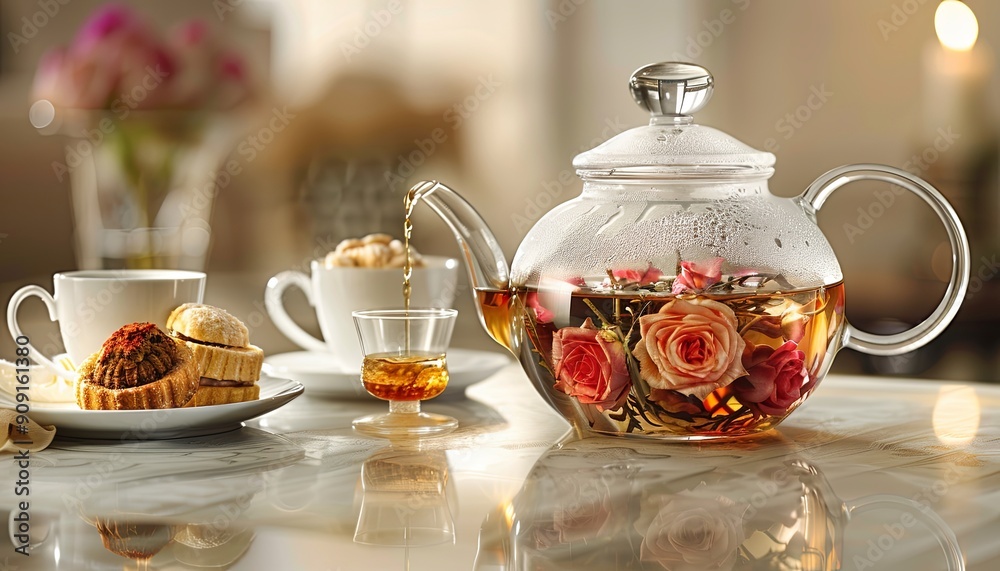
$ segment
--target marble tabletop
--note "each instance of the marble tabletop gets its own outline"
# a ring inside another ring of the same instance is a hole
[[[465,391],[425,403],[425,410],[453,415],[462,423],[455,433],[413,444],[365,438],[351,432],[351,419],[386,408],[380,400],[336,401],[305,395],[235,431],[195,438],[134,442],[58,438],[48,449],[30,455],[28,495],[17,495],[20,468],[14,454],[0,456],[0,496],[9,531],[0,542],[0,570],[207,569],[325,570],[704,569],[868,569],[943,570],[949,553],[968,569],[1000,569],[1000,390],[987,386],[830,375],[813,398],[770,435],[730,442],[672,443],[609,437],[581,438],[539,398],[520,369],[513,364]],[[18,528],[27,519],[30,530],[29,557],[16,552]]]

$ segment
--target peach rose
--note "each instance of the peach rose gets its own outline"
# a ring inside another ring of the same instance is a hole
[[[640,561],[656,563],[668,571],[722,571],[732,569],[736,561],[739,547],[746,538],[741,519],[735,509],[723,502],[710,499],[675,496],[664,500],[659,511],[645,529],[639,530],[643,537],[640,549]]]
[[[681,261],[681,271],[673,283],[671,292],[675,295],[688,292],[701,292],[719,282],[721,278],[721,269],[724,259],[720,257],[716,257],[701,262]]]
[[[737,320],[733,311],[727,305],[708,299],[698,298],[691,300],[676,299],[664,305],[657,313],[645,315],[639,318],[641,338],[632,352],[640,364],[640,373],[652,389],[674,389],[683,394],[703,398],[713,391],[746,374],[740,360],[746,343],[736,330]]]
[[[552,356],[556,381],[555,387],[585,404],[595,404],[599,410],[611,410],[619,407],[627,396],[631,383],[623,346],[612,333],[596,328],[588,317],[582,327],[563,327],[553,335]]]

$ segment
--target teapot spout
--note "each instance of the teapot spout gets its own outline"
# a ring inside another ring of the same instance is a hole
[[[468,202],[452,189],[436,181],[423,181],[413,186],[409,192],[409,199],[414,202],[423,201],[444,220],[453,232],[462,250],[469,271],[472,288],[479,289],[507,290],[509,286],[509,266],[497,240],[479,213]]]
[[[480,317],[480,322],[493,339],[516,354],[517,349],[514,345],[512,331],[516,319],[510,311],[514,301],[509,282],[509,266],[497,240],[479,213],[468,202],[452,189],[436,181],[423,181],[413,186],[408,193],[408,201],[413,204],[422,200],[449,226],[459,244],[468,269],[470,282],[475,298],[474,304]]]

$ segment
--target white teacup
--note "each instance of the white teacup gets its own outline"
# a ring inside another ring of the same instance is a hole
[[[359,370],[364,357],[353,322],[352,312],[358,310],[399,308],[403,306],[402,287],[402,269],[396,268],[326,267],[322,260],[314,260],[311,264],[311,277],[299,271],[283,271],[270,279],[265,292],[265,306],[276,327],[293,342],[307,350],[332,354],[342,369],[348,371]],[[454,300],[458,274],[458,261],[452,258],[423,256],[424,266],[414,268],[411,278],[411,308],[450,308]],[[282,295],[289,286],[296,286],[304,292],[309,302],[315,309],[323,339],[318,339],[301,328],[288,314],[283,305]]]
[[[124,325],[133,322],[152,322],[163,328],[172,309],[186,302],[200,303],[203,299],[206,277],[202,272],[152,269],[148,270],[87,270],[56,273],[53,277],[53,295],[39,285],[25,286],[14,293],[9,302],[7,310],[7,324],[14,341],[25,336],[17,321],[17,310],[22,301],[31,296],[37,296],[46,304],[51,321],[59,321],[60,333],[66,352],[75,367],[91,354],[97,351],[111,334]],[[75,373],[53,363],[50,357],[43,354],[28,342],[29,355],[35,362],[45,365],[64,378],[75,379]]]

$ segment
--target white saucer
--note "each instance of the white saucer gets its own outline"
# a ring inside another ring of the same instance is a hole
[[[374,398],[365,391],[360,381],[360,370],[344,371],[332,355],[320,352],[300,351],[267,356],[264,361],[264,371],[271,375],[296,380],[304,385],[307,395],[331,398],[350,399]],[[442,396],[462,394],[465,388],[490,376],[511,362],[510,358],[501,353],[455,348],[449,348],[447,354],[449,377],[448,387]]]
[[[239,428],[243,422],[263,415],[280,407],[301,394],[304,389],[302,383],[282,378],[272,378],[264,373],[260,380],[260,399],[236,403],[185,408],[142,410],[82,410],[74,403],[34,403],[29,413],[30,418],[41,425],[56,425],[58,435],[85,438],[124,440],[154,440],[190,437],[221,433]],[[7,394],[0,393],[0,407],[13,408],[14,403]]]

